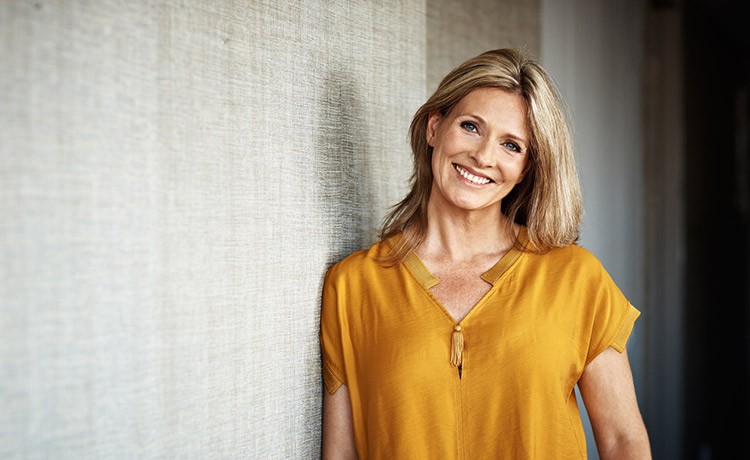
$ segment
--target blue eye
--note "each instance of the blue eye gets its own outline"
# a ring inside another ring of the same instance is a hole
[[[516,144],[512,142],[506,142],[502,144],[504,147],[514,152],[518,152],[520,153],[522,151],[520,147]]]
[[[474,123],[466,121],[462,122],[460,126],[464,129],[470,132],[476,133],[478,130],[477,126]]]

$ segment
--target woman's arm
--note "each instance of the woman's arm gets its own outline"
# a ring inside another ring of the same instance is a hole
[[[599,454],[602,460],[621,459],[652,459],[650,445],[646,428],[641,415],[637,401],[627,351],[620,353],[609,347],[587,365],[578,383],[579,388],[590,419]]]
[[[322,451],[322,460],[357,459],[354,437],[351,405],[348,390],[345,385],[341,385],[333,395],[324,390],[323,405]]]

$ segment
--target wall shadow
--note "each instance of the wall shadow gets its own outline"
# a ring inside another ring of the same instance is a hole
[[[318,156],[315,160],[317,166],[316,187],[319,192],[319,204],[326,236],[324,243],[327,250],[326,262],[328,267],[352,252],[361,249],[372,242],[377,224],[376,219],[376,209],[373,204],[374,190],[368,157],[372,153],[366,124],[367,114],[352,73],[335,65],[325,75],[316,152]]]

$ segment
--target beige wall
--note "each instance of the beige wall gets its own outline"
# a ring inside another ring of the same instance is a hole
[[[540,8],[538,0],[499,0],[493,1],[485,0],[468,2],[461,0],[427,0],[427,88],[429,94],[436,88],[443,76],[463,61],[486,50],[509,46],[520,47],[538,56],[540,49]]]
[[[10,0],[0,5],[0,344],[0,458],[318,458],[321,389],[317,337],[319,291],[324,268],[344,254],[370,243],[386,208],[402,196],[412,164],[406,140],[409,120],[438,75],[479,51],[522,41],[535,51],[539,46],[537,3],[481,1],[468,8],[458,2],[317,0],[308,2],[241,1],[95,2]]]
[[[644,391],[646,387],[646,357],[645,336],[653,316],[650,309],[655,306],[647,301],[644,256],[644,188],[643,184],[644,138],[642,119],[643,8],[640,3],[627,0],[578,0],[565,2],[542,0],[541,5],[541,57],[547,68],[558,83],[570,109],[585,204],[584,222],[580,244],[594,252],[631,303],[642,312],[628,343],[628,351],[641,408],[648,409],[648,398]],[[584,416],[588,445],[593,446],[593,434]],[[591,448],[588,455],[592,459],[598,458],[596,450]],[[579,404],[584,414],[586,408]]]

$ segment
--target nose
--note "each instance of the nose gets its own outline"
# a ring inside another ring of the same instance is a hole
[[[477,143],[471,151],[469,156],[474,160],[476,166],[482,168],[490,167],[492,164],[494,154],[494,150],[492,142],[486,138]]]

